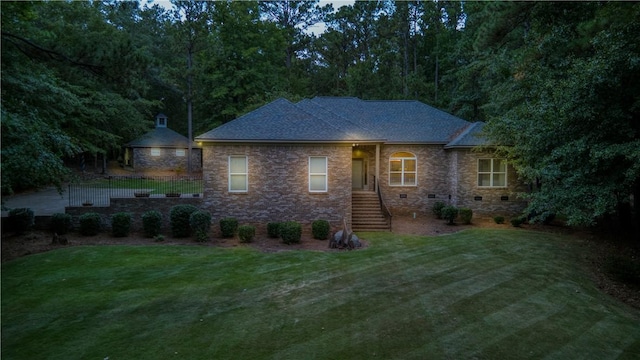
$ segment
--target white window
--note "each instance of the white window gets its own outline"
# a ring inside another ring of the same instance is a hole
[[[478,187],[507,187],[507,163],[505,159],[478,159]]]
[[[328,192],[327,177],[327,157],[309,157],[309,192]]]
[[[151,148],[150,152],[151,154],[151,156],[160,156],[161,154],[161,149],[159,148]]]
[[[184,157],[186,154],[185,149],[176,149],[175,151],[175,155],[178,157]]]
[[[416,157],[414,154],[407,152],[398,152],[391,155],[389,162],[389,184],[392,186],[417,186],[417,162]]]
[[[247,156],[229,156],[229,192],[248,192],[248,175]]]

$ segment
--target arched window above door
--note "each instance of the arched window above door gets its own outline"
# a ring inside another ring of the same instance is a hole
[[[397,152],[392,154],[389,160],[389,186],[417,186],[417,159],[414,153],[407,152]]]

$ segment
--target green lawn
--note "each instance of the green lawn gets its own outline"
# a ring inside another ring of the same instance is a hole
[[[471,359],[542,359],[640,359],[640,313],[599,292],[583,268],[583,243],[567,237],[523,230],[498,230],[478,229],[440,237],[401,236],[387,233],[360,234],[371,243],[367,249],[349,252],[294,251],[264,254],[250,248],[223,248],[200,246],[125,246],[73,247],[23,258],[2,264],[2,359],[250,359],[392,359]]]
[[[203,193],[203,181],[200,179],[193,180],[187,179],[179,179],[171,177],[164,177],[167,179],[137,178],[131,178],[117,177],[111,179],[107,178],[93,179],[89,181],[85,181],[81,185],[86,187],[95,188],[128,189],[137,189],[149,191],[153,194],[163,194],[171,192],[184,193]]]

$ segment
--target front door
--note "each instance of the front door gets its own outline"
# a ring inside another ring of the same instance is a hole
[[[363,159],[352,159],[352,188],[355,190],[362,190],[364,186],[364,163]]]

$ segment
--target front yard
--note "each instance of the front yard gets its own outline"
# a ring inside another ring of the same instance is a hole
[[[111,359],[222,358],[247,359],[274,358],[290,359],[453,358],[599,358],[638,358],[640,354],[640,313],[599,291],[586,271],[584,242],[571,237],[523,230],[476,229],[443,236],[430,237],[375,233],[362,234],[370,246],[353,252],[295,250],[268,254],[251,247],[171,246],[87,246],[71,247],[16,259],[2,264],[2,357],[8,359],[58,359],[81,358]]]

